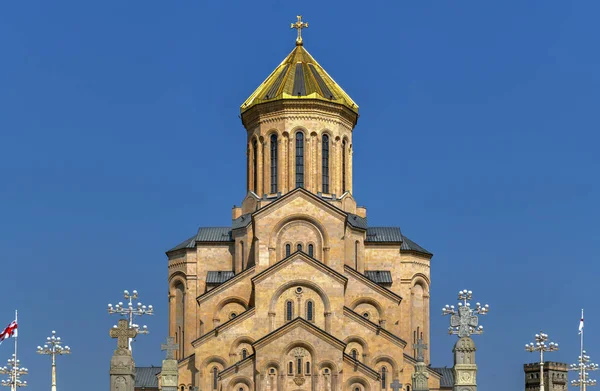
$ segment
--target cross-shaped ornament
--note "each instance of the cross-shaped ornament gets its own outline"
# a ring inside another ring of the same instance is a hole
[[[450,321],[452,327],[458,327],[458,336],[462,338],[463,337],[467,337],[471,335],[473,330],[478,326],[478,317],[472,314],[472,310],[466,306],[460,306],[458,309],[458,314],[452,315]]]
[[[111,338],[117,338],[117,347],[127,349],[129,348],[129,339],[134,338],[137,334],[137,330],[134,328],[130,328],[126,319],[119,319],[118,326],[114,327],[110,330],[110,334]]]
[[[421,362],[424,361],[424,354],[423,350],[424,350],[428,349],[428,345],[423,343],[423,339],[422,338],[418,338],[417,343],[413,345],[413,350],[414,348],[417,352],[417,361]]]
[[[302,16],[298,14],[297,18],[297,22],[295,23],[291,23],[291,27],[293,30],[293,28],[297,29],[298,35],[296,41],[296,45],[302,46],[303,42],[301,34],[301,30],[304,28],[308,28],[309,27],[308,23],[302,22]]]
[[[393,391],[398,391],[402,390],[402,383],[400,383],[398,379],[395,379],[390,385]]]
[[[162,351],[166,351],[166,359],[168,360],[172,360],[176,357],[174,357],[174,353],[179,347],[179,345],[174,343],[174,337],[170,336],[166,338],[167,342],[166,344],[161,344],[161,349]]]

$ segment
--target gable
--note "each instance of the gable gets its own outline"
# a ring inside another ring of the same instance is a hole
[[[346,344],[342,341],[315,326],[311,323],[301,318],[296,318],[256,341],[253,345],[253,347],[257,353],[268,345],[278,344],[284,346],[293,341],[303,341],[317,347],[320,342],[324,342],[342,352],[344,351]]]

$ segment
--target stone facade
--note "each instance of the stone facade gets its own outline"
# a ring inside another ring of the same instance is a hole
[[[562,363],[546,361],[544,364],[544,385],[545,391],[567,391],[568,387],[568,366],[566,363]],[[540,364],[537,363],[524,364],[525,380],[525,391],[540,391]]]
[[[258,104],[241,114],[248,140],[247,193],[240,207],[233,207],[231,228],[200,228],[197,235],[168,252],[169,316],[169,333],[178,344],[179,390],[229,390],[239,391],[262,390],[338,390],[367,391],[389,389],[393,379],[411,385],[416,356],[412,346],[418,335],[429,344],[430,253],[415,244],[411,247],[398,228],[380,228],[384,235],[375,238],[366,222],[366,209],[357,206],[352,194],[352,133],[358,114],[341,104],[309,99],[297,100],[291,98]],[[430,390],[440,389],[440,374],[426,367]],[[298,147],[303,154],[302,178],[298,178]],[[375,280],[367,273],[377,271],[390,279]],[[387,229],[399,233],[394,237],[384,236]],[[428,351],[423,362],[429,364]]]

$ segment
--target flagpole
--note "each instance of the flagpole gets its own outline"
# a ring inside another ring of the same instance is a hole
[[[584,344],[584,330],[585,326],[584,325],[581,329],[580,338],[580,356],[583,361],[584,356],[584,352],[583,348]],[[585,374],[585,366],[581,364],[580,369],[580,378],[583,383],[582,390],[582,391],[586,391],[586,383],[584,378]],[[581,313],[581,318],[583,322],[584,316],[584,311],[582,308]]]
[[[18,367],[17,362],[17,347],[18,333],[18,329],[17,327],[16,334],[15,336],[14,334],[14,356],[15,364],[13,367],[13,373],[12,378],[11,391],[16,391],[17,367]],[[18,310],[15,310],[15,324],[16,322],[18,328]]]

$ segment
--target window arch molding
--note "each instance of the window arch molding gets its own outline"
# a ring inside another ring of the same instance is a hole
[[[279,260],[285,258],[285,244],[289,243],[286,239],[286,233],[291,229],[299,225],[309,229],[314,233],[317,242],[313,243],[315,247],[315,258],[320,260],[327,265],[327,261],[322,253],[322,249],[329,247],[329,237],[325,228],[322,224],[311,217],[303,214],[294,214],[283,219],[276,224],[271,231],[269,245],[269,247],[277,249],[278,253],[277,259]],[[296,250],[292,245],[291,254]]]
[[[386,366],[388,370],[388,383],[394,380],[393,379],[398,377],[399,371],[398,365],[395,360],[391,357],[387,355],[380,355],[373,358],[372,362],[375,369],[380,372],[382,366]]]
[[[325,314],[331,312],[331,306],[330,301],[327,295],[320,286],[309,280],[292,280],[278,287],[278,289],[273,293],[269,307],[269,312],[276,313],[279,309],[277,304],[282,294],[290,288],[295,288],[299,286],[313,290],[321,299],[322,307]],[[331,328],[329,318],[331,317],[325,317],[325,331],[329,332]],[[269,326],[273,328],[273,325]],[[274,329],[270,329],[271,332]]]
[[[239,348],[242,344],[246,344],[250,345],[250,347],[248,350],[248,355],[250,355],[254,354],[254,353],[251,347],[255,340],[251,338],[246,336],[242,336],[242,337],[237,338],[231,345],[229,352],[229,356],[232,357],[236,354]]]
[[[353,342],[357,344],[361,347],[363,356],[364,355],[369,356],[369,348],[367,343],[363,338],[359,336],[353,335],[354,336],[350,336],[343,340],[345,344],[348,345]]]
[[[243,376],[239,376],[232,379],[231,380],[229,384],[230,384],[228,388],[231,391],[238,391],[240,387],[244,387],[244,390],[253,390],[253,381],[248,378]]]
[[[352,302],[349,307],[353,310],[359,305],[362,304],[369,304],[376,308],[378,314],[379,320],[386,320],[386,316],[384,309],[379,302],[371,298],[365,297],[361,298],[359,298]]]

